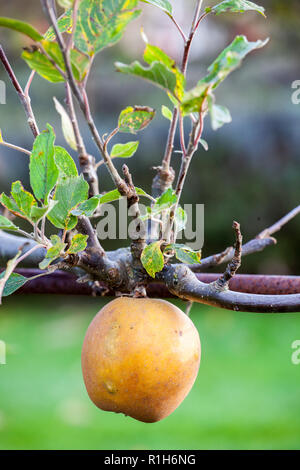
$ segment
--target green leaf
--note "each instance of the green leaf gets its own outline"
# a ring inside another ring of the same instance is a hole
[[[225,106],[217,105],[213,103],[212,102],[209,106],[209,110],[211,119],[211,123],[212,129],[216,131],[217,130],[227,123],[230,123],[232,120],[230,112]]]
[[[174,97],[181,100],[183,96],[185,85],[185,78],[180,69],[176,66],[176,62],[171,58],[161,49],[159,47],[147,44],[144,53],[144,58],[145,62],[151,65],[157,62],[164,65],[166,67],[171,71],[172,71],[176,78],[176,86],[174,94]]]
[[[72,215],[79,216],[84,215],[88,217],[91,217],[94,213],[98,206],[100,201],[100,197],[95,196],[80,204],[74,209],[71,212]]]
[[[57,167],[58,168],[60,177],[77,177],[78,173],[75,162],[71,156],[64,148],[59,146],[55,146],[54,149],[54,160]]]
[[[163,116],[164,117],[169,120],[172,121],[173,117],[173,113],[172,112],[167,106],[163,105],[162,104],[161,111],[161,112]]]
[[[133,142],[129,142],[125,144],[118,144],[114,145],[112,149],[110,154],[112,158],[129,158],[133,156],[137,150],[139,144],[138,140]]]
[[[30,214],[30,218],[35,224],[50,212],[57,202],[57,201],[50,200],[48,205],[40,207],[36,206],[32,206]]]
[[[0,201],[2,205],[15,215],[25,218],[23,214],[21,214],[19,208],[13,199],[9,197],[4,193],[2,193],[0,197]]]
[[[90,57],[87,57],[86,55],[75,49],[70,50],[70,57],[72,68],[72,69],[75,79],[81,82],[85,77],[89,67],[90,61]]]
[[[18,229],[18,228],[15,224],[5,217],[1,215],[0,216],[0,230],[6,230],[17,231]]]
[[[147,64],[149,64],[149,67],[144,67],[137,61],[136,61],[129,65],[124,64],[119,62],[115,63],[117,71],[127,74],[138,76],[155,84],[166,91],[171,93],[179,102],[182,99],[184,90],[185,82],[184,76],[178,68],[173,60],[158,47],[147,44],[144,53],[144,59]]]
[[[137,187],[135,187],[135,188],[137,195],[144,196],[148,198],[149,199],[154,200],[153,198],[142,189]]]
[[[72,30],[72,9],[68,9],[65,13],[58,18],[57,23],[60,32],[65,33],[71,34]],[[48,41],[52,41],[56,40],[56,36],[54,31],[52,27],[50,27],[46,32],[44,35],[44,39]]]
[[[113,45],[121,39],[127,25],[133,20],[138,17],[141,12],[135,9],[138,4],[138,0],[103,0],[81,0],[78,11],[77,18],[76,29],[74,33],[74,40],[76,49],[89,56],[91,56],[105,48]],[[58,27],[61,32],[71,33],[72,29],[72,10],[70,7],[58,20]],[[50,41],[56,40],[53,28],[49,28],[44,37]],[[62,0],[65,2],[69,0]]]
[[[142,2],[150,4],[155,6],[159,8],[170,16],[172,16],[172,6],[169,1],[165,0],[141,0]]]
[[[99,198],[101,204],[112,202],[118,200],[122,197],[120,193],[117,189],[110,191],[103,195],[100,195]]]
[[[53,98],[55,105],[56,111],[60,114],[61,118],[62,131],[65,139],[72,149],[77,150],[77,148],[75,136],[71,120],[68,114],[65,109],[55,97]]]
[[[155,110],[151,108],[147,107],[137,106],[131,107],[133,106],[129,106],[121,112],[118,122],[119,132],[136,134],[137,132],[142,130],[147,127],[150,122],[151,122],[155,115]]]
[[[226,48],[221,53],[208,69],[209,75],[199,82],[200,83],[211,85],[215,88],[232,72],[241,65],[241,61],[252,51],[264,47],[268,43],[269,39],[263,41],[259,40],[252,42],[248,41],[246,37],[241,35],[236,37],[230,45]]]
[[[183,116],[193,113],[200,113],[203,102],[206,98],[209,87],[208,85],[199,82],[194,88],[185,93],[183,99],[181,103],[181,109]]]
[[[32,194],[31,194],[27,191],[25,191],[20,181],[17,181],[12,184],[11,190],[11,194],[16,203],[17,207],[18,205],[19,210],[26,218],[30,219],[30,218],[32,207],[37,205],[37,203]]]
[[[217,15],[227,11],[235,13],[242,13],[246,11],[255,11],[261,14],[265,17],[265,8],[261,6],[259,6],[254,3],[250,1],[244,0],[226,0],[214,6],[211,10],[212,12],[217,14]]]
[[[222,52],[208,69],[209,74],[201,80],[198,83],[194,88],[185,93],[184,97],[181,104],[181,108],[184,115],[194,112],[199,112],[203,102],[206,98],[209,90],[215,88],[231,73],[240,66],[243,59],[252,51],[263,47],[267,44],[268,40],[263,41],[259,40],[254,42],[249,42],[245,36],[237,36],[231,44]]]
[[[48,210],[48,206],[43,207],[33,206],[31,209],[30,215],[30,219],[35,223],[36,223],[46,214]]]
[[[59,174],[59,173],[54,160],[54,147],[55,135],[52,127],[47,123],[47,129],[37,136],[33,145],[33,149],[30,158],[30,163],[29,167],[30,171],[30,183],[34,193],[35,197],[39,200],[47,201],[50,192],[56,184]]]
[[[145,247],[142,253],[141,257],[141,261],[145,269],[149,275],[153,278],[155,278],[156,273],[161,271],[164,266],[164,260],[163,255],[160,248],[161,242],[157,241],[150,244]]]
[[[30,68],[34,70],[41,76],[47,80],[54,83],[64,82],[64,78],[52,63],[37,47],[34,46],[30,48],[25,48],[23,54],[22,52],[22,57],[26,62]],[[47,53],[56,64],[65,72],[65,67],[63,57],[59,47],[57,43],[44,40],[41,42],[44,48]]]
[[[76,226],[77,222],[77,217],[71,214],[71,211],[79,204],[83,202],[87,199],[89,186],[82,176],[74,177],[64,178],[57,184],[53,198],[57,203],[53,209],[48,213],[47,217],[55,227],[63,229],[70,230]]]
[[[5,297],[10,295],[23,286],[28,280],[29,279],[17,273],[12,273],[6,281],[2,295],[2,297]],[[0,279],[3,279],[5,275],[5,271],[0,274]],[[1,304],[1,299],[0,302]]]
[[[173,250],[175,251],[175,255],[177,259],[183,263],[190,264],[196,264],[200,263],[201,257],[201,250],[197,251],[192,250],[191,248],[185,245],[179,244],[171,244],[166,247],[164,251],[167,252]]]
[[[171,208],[177,201],[177,196],[175,192],[172,188],[168,188],[156,201],[152,209],[152,212],[156,214],[161,212],[164,210]]]
[[[66,246],[66,244],[62,241],[58,235],[53,235],[50,237],[52,245],[47,251],[45,258],[42,262],[39,263],[39,268],[43,270],[47,268],[52,262],[60,257],[63,253]]]
[[[174,95],[176,91],[176,77],[174,73],[167,68],[162,64],[155,62],[149,67],[144,67],[137,61],[136,61],[129,65],[127,65],[119,62],[115,62],[116,70],[125,74],[134,75],[145,79],[155,84],[166,91],[170,91]]]
[[[154,205],[150,208],[151,207],[147,207],[147,211],[146,214],[140,217],[142,221],[144,221],[154,216],[154,217],[166,210],[169,210],[176,203],[178,198],[177,197],[175,192],[172,188],[168,188],[156,201]]]
[[[176,232],[178,233],[179,232],[185,228],[187,220],[187,215],[183,208],[180,206],[178,206],[175,212],[175,216],[174,216]]]
[[[67,252],[67,253],[74,254],[84,251],[87,245],[87,241],[88,237],[89,236],[81,234],[77,234],[72,238],[70,246]]]
[[[7,262],[6,269],[0,276],[0,304],[1,306],[3,292],[7,282],[16,266],[18,262],[18,258],[19,258],[22,252],[20,249],[15,256]]]
[[[74,38],[75,44],[78,49],[85,54],[92,55],[100,51],[105,48],[113,45],[121,39],[124,31],[129,22],[130,22],[139,16],[140,11],[135,9],[138,3],[138,0],[107,0],[81,0],[78,11],[78,18]]]
[[[42,40],[43,40],[43,36],[32,26],[29,24],[25,22],[10,18],[4,17],[0,17],[0,27],[5,27],[18,32],[22,33],[34,41],[38,42]]]

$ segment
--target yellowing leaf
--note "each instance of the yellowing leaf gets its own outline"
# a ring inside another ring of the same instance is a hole
[[[153,278],[155,278],[156,273],[161,271],[164,266],[164,260],[163,255],[160,248],[161,242],[157,241],[150,244],[145,247],[142,253],[141,257],[141,261],[145,269],[149,275]]]
[[[119,132],[130,133],[135,134],[140,131],[147,127],[148,125],[154,117],[155,113],[154,109],[149,107],[139,106],[129,106],[121,112],[118,122]]]
[[[87,241],[88,237],[89,236],[81,234],[77,234],[72,238],[70,246],[67,252],[71,254],[75,254],[84,251],[87,245]]]
[[[72,149],[76,150],[77,148],[75,136],[72,123],[70,118],[64,107],[61,104],[54,96],[53,98],[55,105],[56,111],[60,114],[61,118],[62,131],[65,139]]]

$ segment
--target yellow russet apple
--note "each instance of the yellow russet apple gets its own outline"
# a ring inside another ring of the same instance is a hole
[[[82,368],[84,380],[88,394],[95,405],[103,410],[123,413],[141,421],[149,423],[159,421],[172,413],[180,404],[192,388],[199,369],[201,350],[198,332],[193,323],[179,308],[164,300],[141,298],[120,297],[110,302],[100,310],[91,323],[85,336],[82,353]]]

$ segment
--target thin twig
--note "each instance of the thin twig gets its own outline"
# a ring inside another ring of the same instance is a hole
[[[239,268],[241,264],[242,252],[242,235],[240,229],[240,224],[234,220],[233,227],[235,234],[236,239],[234,256],[233,257],[222,276],[216,281],[212,283],[218,290],[224,290],[228,289],[229,282],[234,276]]]
[[[158,172],[161,176],[161,184],[163,189],[165,189],[164,181],[164,177],[170,173],[170,165],[174,146],[174,142],[176,131],[178,119],[179,112],[178,107],[174,107],[172,118],[169,129],[167,141],[161,167],[158,167]],[[196,30],[195,26],[199,16],[201,10],[202,4],[202,0],[197,0],[193,18],[192,25],[190,30],[189,37],[185,39],[185,43],[182,60],[181,67],[181,71],[185,77],[186,74],[188,61],[191,46]],[[172,185],[173,180],[169,179]]]
[[[184,126],[183,117],[181,113],[179,115],[179,121],[180,137],[180,141],[183,158],[187,157],[186,156],[185,136],[184,131]]]
[[[78,156],[79,161],[82,172],[85,179],[89,185],[89,196],[92,197],[99,194],[99,182],[97,174],[97,168],[95,162],[95,158],[87,153],[83,139],[80,130],[74,106],[73,98],[70,86],[68,82],[66,82],[66,100],[68,111],[71,121],[75,137]]]
[[[7,147],[21,152],[30,156],[31,154],[32,153],[28,150],[16,145],[3,141],[1,143],[0,141],[0,145],[6,146]]]
[[[36,70],[32,70],[29,77],[25,87],[24,90],[24,92],[25,96],[29,97],[29,90],[31,85],[36,72],[34,71]]]
[[[119,127],[118,127],[114,129],[113,129],[105,139],[104,142],[103,147],[105,152],[107,150],[107,146],[110,141],[119,131]]]
[[[257,238],[261,239],[270,237],[273,234],[277,232],[287,223],[295,217],[300,213],[300,205],[299,205],[279,220],[274,224],[260,233],[257,237]]]
[[[202,14],[199,18],[195,26],[194,31],[195,32],[196,32],[201,22],[210,12],[206,12]]]
[[[67,43],[67,48],[69,51],[73,48],[74,42],[74,35],[76,28],[77,24],[77,20],[79,4],[79,0],[74,0],[73,6],[72,17],[72,29],[68,44]]]
[[[199,17],[202,6],[203,0],[197,0],[197,1],[196,5],[193,19],[192,23],[192,27],[191,30],[194,31],[197,21]]]
[[[42,244],[37,244],[24,253],[22,256],[17,259],[16,266],[38,249],[42,248],[41,247],[45,248],[47,246]]]
[[[28,124],[35,138],[39,134],[39,130],[36,121],[31,105],[30,96],[24,92],[13,70],[3,49],[0,45],[0,59],[3,64],[10,79],[14,87],[17,92],[26,114]]]

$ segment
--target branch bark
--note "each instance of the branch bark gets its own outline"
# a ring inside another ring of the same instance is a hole
[[[19,293],[36,294],[34,293],[46,294],[73,295],[93,295],[91,294],[111,296],[115,295],[114,291],[108,289],[106,284],[100,282],[95,290],[92,282],[78,282],[78,278],[75,273],[61,271],[57,270],[46,277],[39,278],[31,281],[22,288]],[[294,276],[236,275],[229,283],[230,291],[241,292],[250,294],[283,295],[296,294],[300,293],[300,276]],[[164,298],[172,298],[176,296],[170,292],[164,284],[153,282],[147,286],[147,294],[149,297]],[[208,284],[216,280],[220,276],[217,274],[211,274],[201,273],[196,275],[197,279],[203,283]],[[42,271],[35,269],[19,268],[14,271],[26,277],[31,277],[39,275]]]
[[[232,259],[227,266],[226,270],[222,276],[214,283],[215,287],[219,290],[225,290],[228,288],[229,282],[235,275],[237,271],[241,265],[242,251],[242,237],[240,229],[240,223],[233,221],[233,227],[235,231],[236,242],[235,246],[234,255]]]
[[[142,279],[147,285],[147,291],[159,296],[167,289],[174,295],[183,299],[223,308],[239,311],[260,312],[295,312],[300,311],[300,293],[288,295],[260,295],[249,293],[240,293],[229,290],[221,292],[212,283],[208,284],[198,280],[195,274],[190,271],[186,265],[167,265],[162,272],[157,274],[156,281],[162,283],[162,287],[156,289],[152,285],[153,281],[148,278]],[[140,275],[136,271],[130,251],[126,249],[122,249],[103,255],[92,246],[87,250],[77,255],[73,255],[67,260],[68,268],[80,268],[90,275],[91,285],[95,291],[100,280],[100,289],[103,293],[103,287],[115,296],[117,292],[126,293],[133,292],[141,280]],[[6,248],[10,248],[9,258],[13,257],[23,243],[23,238],[0,233],[0,261],[2,265],[4,243],[6,240]],[[44,250],[37,250],[24,260],[37,263],[42,260],[45,254]],[[299,278],[293,278],[292,283],[296,289],[299,293]],[[234,282],[238,282],[241,278],[237,276],[230,281],[230,288]],[[59,293],[63,293],[64,286],[62,285],[57,289]],[[289,280],[286,287],[287,291],[291,289]],[[35,245],[28,244],[28,249]],[[260,285],[264,283],[258,281]],[[278,283],[277,279],[273,282]],[[244,288],[242,283],[240,287]]]
[[[201,264],[197,264],[189,265],[187,266],[194,272],[201,272],[213,267],[229,262],[233,258],[234,252],[234,247],[227,247],[224,251],[214,255],[204,258],[201,262]],[[263,251],[266,247],[275,245],[277,243],[276,239],[271,237],[272,238],[258,239],[254,239],[248,242],[242,246],[242,256],[246,256],[252,254]]]
[[[241,293],[228,290],[220,292],[213,284],[205,284],[197,279],[197,277],[185,265],[178,265],[176,266],[169,266],[165,268],[158,278],[165,282],[171,293],[185,300],[202,303],[216,307],[237,311],[261,313],[277,313],[300,312],[300,293],[288,295],[264,295]]]

